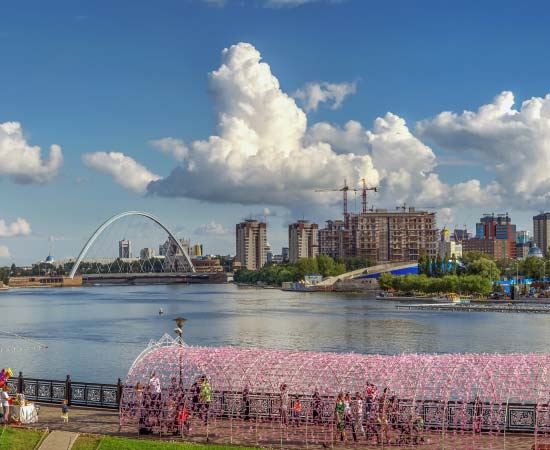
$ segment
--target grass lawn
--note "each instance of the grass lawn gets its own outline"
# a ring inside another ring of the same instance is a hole
[[[188,443],[170,443],[151,440],[141,440],[110,437],[89,436],[85,435],[79,437],[72,448],[72,450],[96,450],[101,442],[99,450],[251,450],[251,447],[224,446],[216,445],[207,445]]]
[[[99,450],[252,450],[252,447],[245,447],[214,445],[207,445],[188,443],[171,443],[152,440],[142,440],[90,435],[80,435],[71,450],[97,450],[99,446]],[[37,446],[44,434],[44,431],[37,431],[17,428],[3,427],[0,430],[0,450],[34,450]]]
[[[33,450],[37,445],[44,434],[44,431],[38,431],[7,427],[0,427],[0,450]]]

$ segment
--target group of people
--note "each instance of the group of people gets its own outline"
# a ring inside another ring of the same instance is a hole
[[[347,431],[351,431],[351,436],[354,442],[358,441],[359,437],[363,437],[368,441],[374,440],[378,443],[389,444],[393,435],[396,444],[417,444],[423,442],[424,421],[421,415],[416,413],[410,414],[407,420],[403,421],[401,415],[399,401],[386,387],[381,395],[372,383],[368,383],[364,393],[357,392],[353,395],[349,392],[339,392],[333,410],[328,410],[330,399],[323,399],[316,390],[311,399],[311,411],[304,417],[302,413],[302,404],[299,397],[295,395],[291,405],[287,384],[283,383],[280,387],[280,419],[282,426],[287,426],[293,423],[298,426],[301,421],[307,420],[316,425],[322,425],[333,424],[336,432],[335,436],[342,441],[347,441]]]
[[[348,441],[348,432],[355,443],[361,438],[379,443],[419,443],[423,441],[424,420],[420,414],[411,413],[406,421],[401,415],[399,400],[387,387],[380,393],[372,383],[368,383],[363,392],[349,393],[340,392],[336,398],[322,397],[316,389],[311,398],[290,393],[286,383],[282,383],[279,388],[279,393],[274,395],[273,406],[278,408],[281,426],[285,428],[290,426],[299,427],[306,422],[326,429],[334,426],[333,436],[341,441]],[[127,404],[131,414],[139,419],[140,434],[151,434],[154,428],[175,434],[188,434],[191,428],[191,420],[195,418],[208,426],[214,392],[206,375],[200,375],[189,388],[184,388],[176,377],[172,377],[169,386],[163,390],[157,375],[153,371],[144,387],[139,381],[134,388],[134,399]],[[232,413],[247,421],[257,417],[252,410],[251,394],[247,385],[241,393],[242,397],[239,410]],[[224,414],[218,410],[215,414]],[[270,413],[271,420],[276,419]]]
[[[139,381],[135,387],[132,400],[128,403],[133,416],[139,416],[139,434],[151,434],[154,426],[165,427],[166,432],[174,434],[188,434],[191,429],[191,417],[200,417],[204,424],[208,425],[209,412],[212,399],[212,389],[206,376],[202,375],[195,381],[189,390],[183,389],[176,377],[172,377],[169,388],[163,393],[160,380],[154,371],[145,387]]]

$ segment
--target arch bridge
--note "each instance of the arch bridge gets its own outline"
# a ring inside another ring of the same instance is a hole
[[[117,221],[128,216],[139,216],[144,217],[155,223],[167,233],[173,244],[175,244],[183,259],[183,268],[188,272],[195,273],[196,270],[187,252],[173,233],[156,217],[146,212],[138,211],[127,211],[115,215],[111,217],[100,226],[96,230],[88,240],[82,249],[70,272],[69,278],[73,279],[80,265],[84,259],[87,253],[99,236],[110,226]]]

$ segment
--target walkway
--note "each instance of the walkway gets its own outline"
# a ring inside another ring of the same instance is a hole
[[[51,432],[46,438],[41,445],[38,450],[70,450],[72,447],[78,436],[78,433],[74,433],[66,431],[61,431],[57,430]]]
[[[69,424],[64,424],[60,416],[60,407],[42,404],[39,415],[39,423],[30,426],[75,433],[108,435],[134,438],[138,438],[137,429],[126,427],[119,431],[117,411],[98,409],[71,407]],[[413,447],[420,450],[531,450],[535,441],[534,436],[521,434],[493,435],[488,434],[476,435],[469,433],[450,433],[441,441],[439,433],[426,436],[427,443]],[[280,449],[280,441],[260,439],[257,443],[258,434],[251,425],[247,430],[243,430],[233,440],[233,444],[259,446],[266,448]],[[208,442],[214,444],[229,444],[230,421],[224,420],[217,420],[214,432],[210,433]],[[356,445],[351,440],[343,444],[339,442],[333,447],[337,450],[381,450],[382,446],[376,446],[360,440]],[[299,441],[293,439],[293,434],[302,434],[303,432],[294,428],[289,428],[284,437],[285,442],[283,448],[290,449],[300,449],[305,448]],[[205,429],[199,424],[193,424],[190,436],[185,436],[185,440],[197,443],[206,443]],[[315,450],[323,450],[323,442],[309,442],[307,448]],[[180,439],[167,435],[162,439],[172,441]],[[392,449],[403,448],[393,445],[383,447]],[[143,439],[160,439],[157,435]],[[68,447],[55,447],[55,450],[64,449]],[[39,449],[44,450],[44,446]]]

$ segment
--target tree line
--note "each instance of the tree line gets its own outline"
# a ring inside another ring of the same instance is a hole
[[[379,284],[382,289],[387,290],[392,289],[399,292],[413,295],[417,293],[424,293],[428,294],[437,293],[449,293],[453,292],[457,293],[487,295],[492,291],[492,284],[489,279],[480,275],[447,275],[440,277],[430,277],[424,274],[399,276],[393,275],[389,273],[383,273],[379,279]]]
[[[293,282],[303,280],[305,275],[310,274],[320,274],[324,277],[332,276],[336,276],[344,273],[348,270],[343,262],[339,262],[326,255],[319,255],[314,258],[303,258],[294,264],[276,265],[278,264],[267,264],[257,271],[241,268],[234,273],[234,282],[249,283],[255,284],[261,282],[270,285],[275,285],[279,286],[284,282],[292,281]]]

